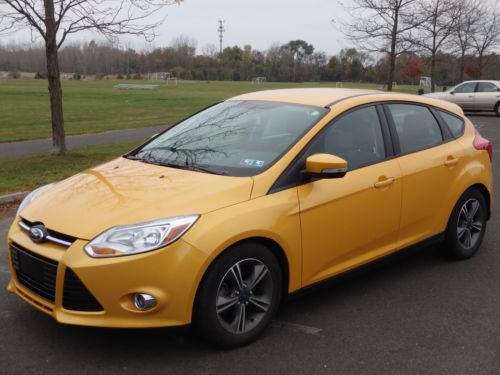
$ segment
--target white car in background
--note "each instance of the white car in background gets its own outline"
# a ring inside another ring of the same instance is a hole
[[[498,117],[500,114],[500,81],[488,80],[480,80],[478,81],[466,81],[444,92],[440,92],[425,94],[424,96],[440,99],[452,102],[460,106],[465,111],[494,111]]]

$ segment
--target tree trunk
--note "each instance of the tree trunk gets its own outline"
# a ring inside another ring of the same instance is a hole
[[[399,12],[399,8],[397,5],[394,10],[394,15],[392,28],[391,35],[391,41],[390,52],[389,56],[390,62],[387,86],[387,91],[393,91],[393,85],[395,73],[396,55],[396,47],[398,32]]]
[[[480,52],[478,58],[478,75],[477,79],[482,79],[483,71],[484,67],[483,60],[483,54],[484,53]]]
[[[396,56],[395,51],[391,51],[390,56],[390,64],[388,78],[387,89],[388,91],[392,91],[393,89],[393,85],[395,73],[395,64]]]
[[[64,155],[66,151],[64,126],[62,96],[62,91],[60,77],[60,73],[58,61],[58,49],[56,39],[56,24],[54,14],[54,4],[53,0],[44,0],[46,33],[46,59],[48,83],[48,87],[50,99],[52,130],[52,139],[53,143],[52,150],[52,154],[57,155]]]
[[[434,53],[433,53],[431,57],[431,92],[435,92],[435,73],[436,57]]]
[[[460,61],[460,82],[462,82],[464,81],[465,63],[465,54],[464,50],[461,54]]]

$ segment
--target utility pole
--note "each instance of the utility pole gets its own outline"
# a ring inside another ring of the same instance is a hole
[[[222,57],[222,53],[223,51],[222,47],[223,43],[223,33],[225,32],[225,28],[224,26],[225,22],[224,20],[220,20],[218,21],[219,25],[218,28],[220,47],[220,57]]]

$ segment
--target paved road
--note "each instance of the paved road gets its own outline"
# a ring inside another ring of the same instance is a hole
[[[147,138],[155,134],[164,130],[168,125],[141,128],[133,129],[128,129],[112,131],[96,134],[90,134],[66,136],[67,149],[82,147],[90,145],[106,144],[107,143]],[[5,157],[28,155],[36,153],[46,152],[50,152],[52,145],[52,139],[42,139],[36,140],[18,142],[0,143],[0,158]]]
[[[286,303],[281,309],[274,324],[259,341],[247,347],[230,351],[219,351],[202,343],[187,329],[118,330],[85,328],[60,325],[14,296],[0,291],[0,373],[120,373],[217,374],[294,373],[321,374],[500,374],[500,209],[497,203],[481,250],[471,261],[451,262],[439,257],[439,248],[431,248],[393,259],[378,267],[342,281],[336,281]],[[4,236],[13,214],[4,214],[0,219],[0,284],[3,288],[9,280]],[[500,119],[483,116],[472,119],[500,150]],[[497,151],[494,155],[495,174],[500,177],[500,155]],[[495,193],[498,203],[500,187],[497,183]]]

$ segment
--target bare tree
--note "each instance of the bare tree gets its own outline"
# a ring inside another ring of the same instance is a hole
[[[387,85],[388,90],[392,92],[392,87],[395,75],[395,68],[397,56],[404,52],[408,51],[409,46],[407,34],[422,22],[415,12],[415,5],[421,0],[353,0],[354,6],[349,7],[345,6],[346,11],[350,14],[352,21],[343,22],[343,21],[338,22],[341,31],[357,45],[360,49],[370,52],[387,53],[389,60],[389,71]]]
[[[109,38],[125,34],[137,35],[149,39],[154,38],[156,27],[160,25],[163,20],[149,23],[145,20],[166,6],[183,1],[181,0],[33,0],[0,0],[0,34],[11,32],[24,28],[29,28],[33,36],[39,34],[45,43],[45,51],[52,124],[53,154],[62,155],[66,152],[61,85],[58,52],[68,36],[72,34],[87,30],[95,31]]]
[[[418,11],[421,17],[424,21],[417,27],[418,31],[411,36],[409,41],[423,53],[427,55],[430,59],[431,91],[435,92],[436,57],[439,51],[443,49],[451,36],[456,32],[460,13],[460,8],[455,0],[426,0],[420,2]]]
[[[476,31],[472,37],[472,46],[478,61],[478,78],[482,78],[483,70],[485,65],[484,60],[485,55],[493,49],[499,47],[500,39],[500,12],[497,8],[493,13],[484,15],[480,22]]]
[[[467,53],[470,52],[473,46],[473,38],[474,38],[481,21],[487,15],[484,7],[480,0],[458,0],[457,4],[459,13],[458,14],[456,29],[456,33],[453,34],[452,40],[458,51],[460,70],[460,82],[464,81],[465,61]]]

